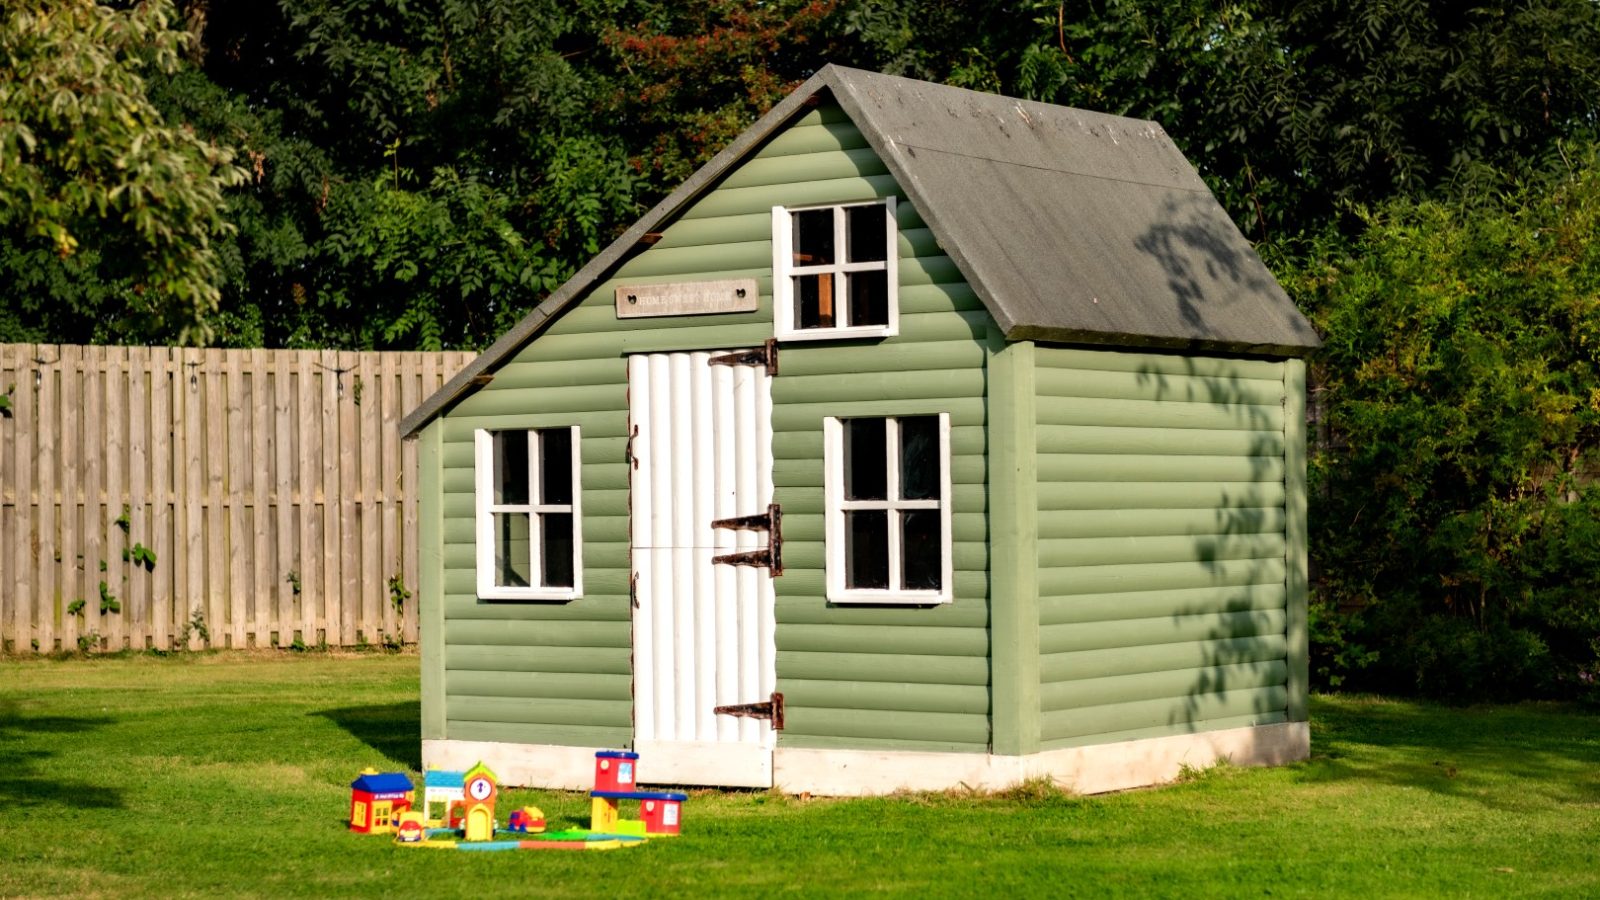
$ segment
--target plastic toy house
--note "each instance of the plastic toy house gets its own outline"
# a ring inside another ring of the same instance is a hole
[[[462,772],[433,769],[424,771],[424,800],[422,810],[427,820],[443,823],[449,822],[449,827],[455,827],[454,823],[449,821],[451,817],[450,812],[454,804],[465,799],[464,788],[464,776]]]
[[[494,773],[480,762],[463,774],[465,801],[463,816],[463,838],[468,841],[486,841],[493,839],[495,828],[495,804],[498,792],[498,780]]]
[[[1284,762],[1308,755],[1304,362],[1319,340],[1171,138],[1157,124],[829,66],[804,83],[405,418],[401,431],[419,442],[423,760],[450,769],[482,759],[512,783],[582,790],[592,783],[595,750],[621,746],[648,758],[651,783],[769,787],[834,795],[1009,784],[1045,775],[1083,793],[1155,783],[1226,756],[1236,765]]]
[[[394,831],[403,813],[411,809],[414,793],[412,784],[406,775],[399,773],[380,773],[372,769],[366,769],[351,784],[352,793],[350,819],[350,830],[362,833],[384,833]]]

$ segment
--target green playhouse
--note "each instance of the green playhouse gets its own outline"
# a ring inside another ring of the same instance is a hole
[[[647,781],[857,794],[957,786],[1000,787],[1044,775],[1083,793],[1158,783],[1187,765],[1280,763],[1308,756],[1304,356],[1319,340],[1164,130],[1144,122],[828,65],[796,90],[409,415],[401,427],[420,447],[423,762],[452,770],[483,760],[509,784],[587,788],[597,749],[637,751]]]

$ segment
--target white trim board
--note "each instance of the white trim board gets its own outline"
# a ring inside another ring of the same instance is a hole
[[[779,790],[830,796],[873,796],[898,792],[953,789],[1002,790],[1032,778],[1048,777],[1065,789],[1085,795],[1167,783],[1178,777],[1184,766],[1202,769],[1224,759],[1234,766],[1280,765],[1309,758],[1309,726],[1301,721],[1046,751],[1021,757],[980,754],[777,748],[773,758],[773,782]],[[481,760],[498,774],[503,784],[572,790],[592,789],[594,757],[597,748],[439,740],[423,741],[423,766],[462,770]],[[641,753],[638,772],[640,784],[671,784],[652,771],[650,759]]]
[[[1153,785],[1175,780],[1185,765],[1202,769],[1224,758],[1232,765],[1279,765],[1309,757],[1309,728],[1305,722],[1239,728],[1047,751],[1020,757],[979,754],[792,749],[778,748],[774,761],[774,784],[779,790],[835,796],[869,796],[905,791],[929,791],[962,787],[979,790],[1002,790],[1033,778],[1048,777],[1064,789],[1085,795]]]

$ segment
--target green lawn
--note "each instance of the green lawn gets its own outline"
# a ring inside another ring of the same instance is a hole
[[[1321,697],[1313,702],[1313,760],[1273,771],[1223,768],[1159,789],[1079,799],[1034,787],[1003,797],[920,795],[868,800],[808,800],[769,794],[696,792],[685,806],[685,837],[609,853],[467,853],[400,848],[344,830],[348,783],[361,767],[417,769],[418,763],[417,662],[413,656],[209,656],[0,662],[0,895],[263,895],[440,897],[769,893],[1036,896],[1442,895],[1600,895],[1600,717],[1592,710],[1554,705],[1457,708],[1351,697]],[[584,795],[512,790],[505,803],[540,805],[556,825],[583,820]]]

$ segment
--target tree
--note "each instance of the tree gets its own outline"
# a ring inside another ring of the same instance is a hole
[[[642,2],[630,4],[617,14],[622,25],[602,27],[599,37],[601,51],[591,63],[591,79],[610,114],[609,119],[630,148],[632,166],[641,173],[647,203],[672,190],[820,67],[840,48],[826,28],[839,7],[837,0],[785,0],[756,4],[734,0],[695,0],[691,2]]]
[[[1593,137],[1600,122],[1600,7],[1589,0],[1490,0],[1469,4],[1432,0],[1102,0],[1072,4],[1051,0],[967,4],[902,0],[856,0],[842,4],[835,21],[850,61],[873,68],[1072,106],[1157,120],[1167,129],[1251,238],[1277,241],[1316,231],[1351,205],[1494,185],[1504,172],[1524,174],[1559,166],[1558,141]]]
[[[148,98],[143,72],[172,72],[191,36],[172,27],[174,11],[169,0],[146,0],[122,12],[84,0],[17,0],[0,13],[0,259],[9,296],[0,317],[0,339],[104,339],[151,327],[184,340],[203,341],[208,336],[206,316],[218,306],[221,268],[214,242],[230,233],[223,191],[244,179],[229,150],[168,121]]]
[[[425,348],[482,346],[493,339],[613,237],[638,212],[633,177],[620,141],[602,126],[589,84],[568,60],[594,41],[584,29],[595,19],[554,0],[440,0],[410,4],[317,0],[285,0],[272,9],[192,2],[186,7],[201,39],[202,67],[169,78],[155,91],[162,105],[206,134],[238,144],[251,163],[253,178],[233,199],[238,233],[228,252],[228,294],[219,323],[221,340],[242,345]]]
[[[1355,675],[1357,685],[1473,697],[1579,692],[1600,663],[1600,407],[1600,214],[1600,156],[1590,149],[1574,170],[1531,181],[1472,203],[1399,200],[1360,214],[1366,230],[1353,241],[1330,229],[1319,236],[1307,261],[1286,271],[1285,283],[1305,304],[1327,343],[1315,363],[1326,435],[1312,456],[1312,548],[1321,576],[1315,586],[1314,618],[1332,640],[1318,647],[1324,676]]]

